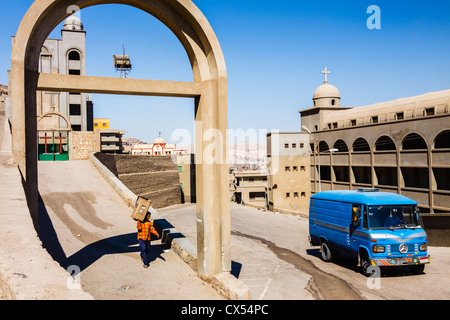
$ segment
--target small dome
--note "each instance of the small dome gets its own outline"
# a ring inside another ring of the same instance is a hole
[[[83,25],[80,19],[74,15],[70,15],[65,21],[64,26],[64,30],[83,30]]]
[[[164,140],[160,135],[157,139],[156,137],[154,144],[165,144],[165,141]]]
[[[316,89],[313,96],[313,100],[323,98],[341,98],[339,90],[334,86],[327,83],[325,83]]]

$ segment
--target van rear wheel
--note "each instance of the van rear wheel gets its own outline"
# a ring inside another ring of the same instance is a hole
[[[329,247],[326,242],[322,242],[321,245],[321,254],[322,260],[326,262],[330,262],[332,259],[332,253]]]

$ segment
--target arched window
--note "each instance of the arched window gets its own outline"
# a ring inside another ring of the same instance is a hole
[[[363,138],[359,138],[355,140],[352,147],[353,147],[353,151],[370,151],[370,147],[367,141]]]
[[[324,141],[320,141],[319,146],[319,152],[325,152],[329,150],[329,148],[328,144]]]
[[[334,106],[336,101],[334,100],[336,99],[332,99],[331,104],[333,106]]]
[[[403,139],[402,144],[402,149],[405,150],[412,150],[427,149],[427,145],[425,141],[419,134],[415,133],[410,133]]]
[[[342,140],[340,139],[334,143],[333,148],[338,150],[338,152],[349,152],[347,144]]]
[[[445,130],[447,131],[444,131],[439,134],[438,135],[435,140],[434,147],[435,149],[439,149],[450,148],[450,130]]]
[[[79,61],[81,59],[80,54],[78,51],[73,50],[69,52],[68,59],[71,60]]]
[[[394,142],[390,137],[386,136],[382,136],[376,141],[375,146],[375,150],[378,151],[396,150],[396,147]]]
[[[39,68],[39,72],[44,73],[49,73],[51,72],[52,56],[49,50],[44,46],[43,46],[41,50]]]

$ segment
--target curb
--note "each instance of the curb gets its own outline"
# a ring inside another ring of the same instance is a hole
[[[153,217],[155,228],[161,236],[162,242],[167,245],[186,263],[197,273],[197,248],[187,238],[179,236],[182,235],[177,229],[172,227],[168,221],[160,216],[154,208],[150,207],[151,216]],[[214,276],[210,281],[213,288],[226,298],[232,300],[251,300],[249,287],[240,280],[236,278],[228,272],[224,272]],[[134,208],[138,197],[130,190],[95,157],[95,153],[91,153],[89,159],[94,166],[98,171],[131,208]]]

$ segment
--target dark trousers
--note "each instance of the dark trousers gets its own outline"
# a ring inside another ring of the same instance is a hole
[[[149,240],[138,239],[139,243],[140,251],[141,251],[140,255],[144,264],[147,266],[150,264],[150,257],[149,253],[150,251],[151,241]]]

